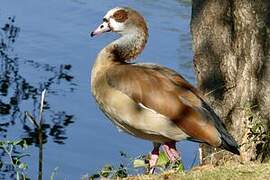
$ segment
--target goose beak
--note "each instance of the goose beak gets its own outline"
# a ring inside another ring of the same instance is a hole
[[[109,22],[103,22],[102,24],[98,26],[98,28],[92,32],[91,32],[90,36],[91,34],[91,37],[101,34],[107,32],[111,31],[111,29],[108,23]]]

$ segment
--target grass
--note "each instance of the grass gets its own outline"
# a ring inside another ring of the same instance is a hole
[[[153,175],[143,175],[128,177],[125,179],[130,180],[147,180],[162,179],[175,180],[173,179],[190,180],[198,179],[201,180],[214,180],[218,179],[239,180],[247,180],[262,179],[267,180],[265,179],[270,179],[270,165],[269,163],[259,164],[254,163],[250,163],[242,165],[238,164],[227,164],[223,166],[219,166],[215,167],[208,165],[196,167],[189,171],[188,172],[176,173],[172,171],[165,172],[161,174]]]

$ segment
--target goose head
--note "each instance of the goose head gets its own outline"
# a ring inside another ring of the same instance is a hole
[[[117,33],[122,36],[104,48],[113,54],[114,61],[123,61],[127,62],[133,59],[139,55],[144,48],[148,38],[148,31],[146,23],[143,17],[136,11],[130,8],[126,7],[117,7],[108,11],[103,18],[103,22],[91,33],[91,37],[107,32],[113,32]]]
[[[91,33],[91,37],[107,32],[115,32],[121,35],[126,35],[134,33],[138,33],[141,32],[147,35],[147,26],[145,21],[143,17],[136,11],[130,8],[126,7],[117,7],[110,10],[109,10],[103,18],[103,23],[102,23],[92,32]]]

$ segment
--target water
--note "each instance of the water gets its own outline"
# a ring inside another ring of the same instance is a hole
[[[49,0],[45,1],[29,0],[22,1],[18,0],[1,0],[0,7],[0,26],[4,27],[7,22],[19,28],[13,43],[3,31],[1,35],[9,45],[4,51],[6,57],[1,56],[0,69],[1,85],[6,82],[0,92],[0,106],[2,110],[0,114],[0,139],[27,138],[30,145],[26,151],[32,156],[23,158],[25,162],[29,164],[28,175],[33,179],[37,179],[38,163],[38,153],[36,131],[24,115],[25,110],[37,115],[40,92],[45,86],[48,90],[45,115],[44,150],[44,179],[48,179],[56,167],[58,167],[56,179],[78,179],[88,173],[93,173],[107,163],[118,165],[121,161],[120,151],[127,152],[130,156],[135,157],[141,154],[146,154],[153,148],[151,143],[119,132],[104,116],[97,107],[93,98],[90,93],[90,70],[100,49],[118,36],[109,33],[94,39],[90,39],[89,33],[101,22],[104,15],[108,10],[116,6],[130,6],[142,13],[148,22],[150,38],[142,55],[138,57],[138,62],[154,62],[175,69],[191,82],[195,82],[192,66],[191,36],[189,30],[189,25],[191,10],[190,4],[185,1],[178,0],[164,1],[122,0],[108,1],[102,0],[98,1],[90,0]],[[186,169],[190,167],[197,153],[197,144],[189,142],[178,143]],[[14,60],[14,67],[6,68],[8,59]],[[10,174],[2,172],[2,176],[7,178]],[[14,16],[14,23],[7,19]],[[10,107],[9,110],[4,111],[2,107]],[[12,98],[16,100],[15,105],[11,103]]]

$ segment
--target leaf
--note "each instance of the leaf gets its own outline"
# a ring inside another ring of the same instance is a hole
[[[102,169],[100,173],[100,175],[104,177],[108,177],[111,173],[113,169],[114,168],[110,165],[105,165]]]
[[[25,169],[23,170],[28,169],[28,165],[26,163],[22,163],[18,166],[20,170],[21,169]]]
[[[100,174],[94,174],[90,176],[89,179],[93,180],[99,178],[100,178]]]
[[[30,113],[26,111],[25,114],[29,121],[33,124],[34,124],[34,125],[37,129],[39,126],[36,120]]]
[[[128,174],[126,168],[120,167],[115,173],[113,177],[117,176],[116,177],[124,178],[128,176]]]
[[[170,163],[170,161],[165,153],[166,152],[160,152],[156,166],[164,167],[165,166],[169,163]]]
[[[26,149],[28,147],[27,143],[25,139],[18,139],[20,140],[16,140],[12,142],[12,145],[17,146],[15,145],[19,145],[21,148]]]
[[[183,163],[179,160],[175,162],[172,166],[173,169],[177,172],[184,172],[184,168]]]
[[[149,165],[145,163],[145,160],[141,159],[135,159],[133,162],[133,167],[136,168],[144,168],[148,166]]]
[[[19,139],[14,141],[13,140],[12,145],[16,145],[20,144],[23,140],[21,139]]]
[[[4,141],[0,141],[0,148],[3,148],[3,146],[5,142]]]

